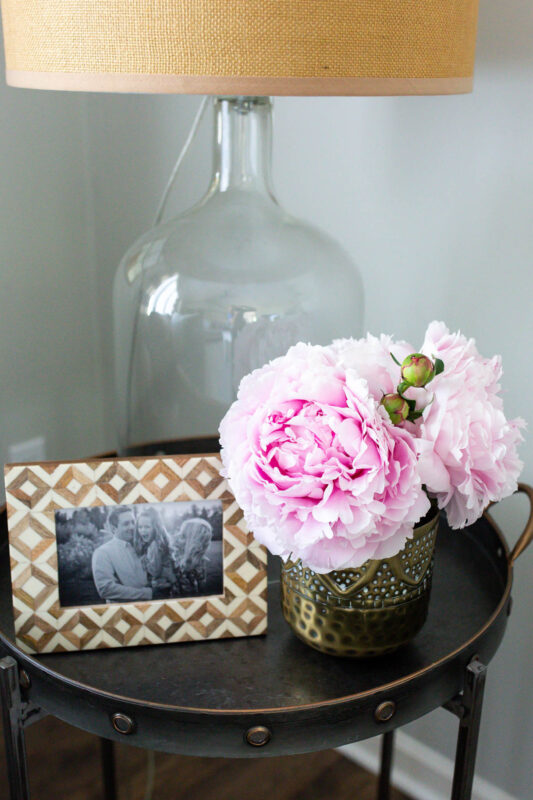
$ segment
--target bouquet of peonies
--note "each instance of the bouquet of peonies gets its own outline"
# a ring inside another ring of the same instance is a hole
[[[337,340],[327,347],[298,343],[285,355],[244,377],[237,398],[220,425],[224,473],[255,537],[281,558],[301,559],[304,564],[318,573],[359,566],[367,560],[391,557],[403,548],[415,525],[429,512],[432,498],[445,513],[452,528],[462,528],[478,519],[487,505],[514,492],[522,465],[516,453],[524,421],[506,419],[500,394],[501,358],[483,359],[473,340],[449,332],[444,323],[430,323],[420,352],[387,336]]]

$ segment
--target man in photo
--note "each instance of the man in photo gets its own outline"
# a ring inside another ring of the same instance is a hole
[[[131,510],[126,507],[118,507],[109,514],[108,523],[113,533],[113,537],[94,551],[92,558],[92,568],[94,581],[101,598],[107,602],[118,602],[145,601],[153,599],[153,591],[148,582],[148,577],[142,563],[133,546],[133,542],[136,525],[135,517]]]

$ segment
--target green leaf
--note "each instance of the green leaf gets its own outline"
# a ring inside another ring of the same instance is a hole
[[[437,375],[441,374],[444,370],[444,363],[440,358],[436,358],[434,362],[435,370],[435,375]]]
[[[397,385],[397,390],[398,394],[403,397],[402,393],[406,391],[407,389],[411,388],[411,384],[407,381],[402,381]]]
[[[401,367],[401,364],[397,359],[391,351],[390,354],[390,355],[392,359],[397,365]]]

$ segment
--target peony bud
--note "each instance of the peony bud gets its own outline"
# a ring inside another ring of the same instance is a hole
[[[409,406],[407,401],[398,394],[394,393],[384,394],[381,400],[381,403],[384,407],[394,425],[399,425],[406,419],[409,414]]]
[[[401,368],[401,372],[402,380],[410,386],[417,387],[423,387],[431,381],[435,376],[436,372],[434,363],[425,355],[419,353],[415,353],[406,357],[402,363]]]

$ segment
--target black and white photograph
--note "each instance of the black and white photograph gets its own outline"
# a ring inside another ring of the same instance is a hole
[[[219,499],[165,503],[151,503],[59,509],[55,510],[55,526],[57,545],[59,602],[62,607],[191,598],[222,595],[224,591],[223,570],[223,508]]]

